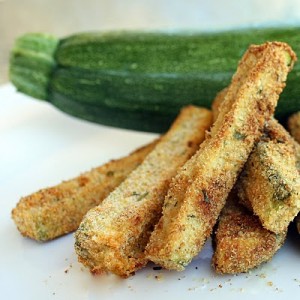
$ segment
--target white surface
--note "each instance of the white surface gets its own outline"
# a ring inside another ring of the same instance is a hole
[[[56,184],[62,180],[72,178],[80,173],[109,160],[126,154],[133,149],[153,139],[155,135],[105,127],[76,119],[62,113],[44,102],[38,101],[17,93],[11,85],[0,86],[0,197],[1,201],[0,220],[0,299],[111,299],[210,299],[253,299],[280,299],[297,298],[300,291],[300,236],[290,235],[285,245],[270,262],[250,273],[236,276],[217,276],[210,267],[211,247],[209,241],[203,251],[185,271],[180,273],[154,269],[152,264],[129,279],[120,279],[112,275],[93,276],[78,263],[74,250],[72,234],[44,244],[40,244],[22,237],[17,231],[10,217],[10,213],[20,197],[44,187]]]

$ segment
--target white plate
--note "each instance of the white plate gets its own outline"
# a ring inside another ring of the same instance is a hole
[[[7,299],[132,299],[220,299],[253,299],[282,299],[291,297],[296,298],[300,291],[300,237],[294,233],[290,233],[284,246],[273,259],[250,273],[236,276],[220,276],[215,274],[210,265],[212,250],[209,240],[202,252],[184,272],[174,272],[162,270],[154,270],[151,264],[128,279],[120,279],[113,275],[93,276],[78,263],[73,246],[74,240],[72,234],[44,244],[38,243],[20,236],[10,217],[11,210],[21,197],[44,187],[56,184],[62,180],[72,178],[80,173],[114,158],[125,155],[135,148],[153,139],[157,135],[111,128],[75,119],[57,110],[45,102],[32,99],[16,92],[10,84],[0,87],[0,197],[1,201],[0,220],[0,299]]]

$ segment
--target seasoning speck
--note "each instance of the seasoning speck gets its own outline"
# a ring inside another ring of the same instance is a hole
[[[161,275],[156,275],[154,276],[157,281],[158,279],[158,281],[163,279],[163,276]]]

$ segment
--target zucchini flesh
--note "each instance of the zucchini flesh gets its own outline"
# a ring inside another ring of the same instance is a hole
[[[275,40],[289,43],[296,53],[300,53],[300,28],[285,28],[248,29],[213,33],[192,33],[136,32],[80,33],[61,39],[42,34],[27,34],[17,40],[15,46],[12,50],[10,65],[10,77],[18,90],[37,98],[46,100],[67,113],[88,120],[107,125],[145,131],[164,132],[183,105],[192,104],[209,108],[216,94],[229,83],[239,60],[250,44],[257,44]],[[276,117],[283,122],[289,114],[300,110],[299,89],[300,70],[297,63],[287,79],[287,86],[283,92],[276,111]]]

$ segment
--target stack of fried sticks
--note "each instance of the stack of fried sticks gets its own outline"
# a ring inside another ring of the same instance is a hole
[[[271,258],[284,242],[288,227],[300,210],[300,147],[295,139],[299,141],[300,116],[293,116],[289,121],[290,131],[294,138],[272,117],[288,74],[296,60],[295,54],[287,44],[278,42],[268,42],[261,45],[251,45],[242,58],[229,86],[218,94],[212,105],[212,111],[194,106],[185,107],[167,132],[157,140],[123,158],[110,162],[54,187],[44,189],[21,199],[11,214],[20,232],[25,236],[41,241],[47,241],[75,230],[75,247],[79,260],[94,273],[111,272],[126,278],[147,264],[149,260],[167,269],[182,271],[201,250],[207,239],[212,236],[214,244],[212,264],[218,273],[233,273],[246,272]]]

